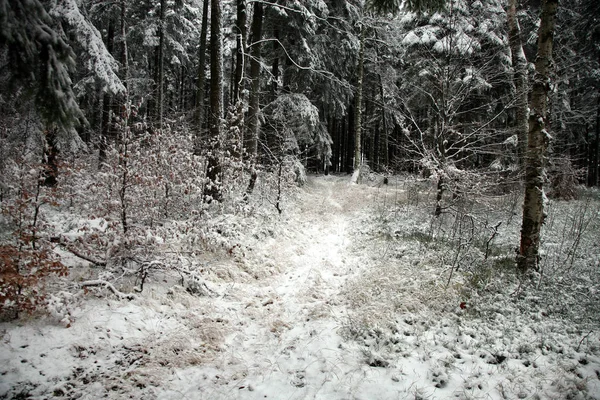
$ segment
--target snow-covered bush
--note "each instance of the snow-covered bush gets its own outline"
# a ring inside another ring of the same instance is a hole
[[[20,312],[32,312],[43,307],[45,303],[45,285],[47,278],[53,275],[64,276],[68,271],[53,251],[51,241],[54,236],[50,225],[45,222],[44,207],[56,205],[57,194],[55,190],[44,186],[44,166],[36,163],[30,162],[25,158],[15,157],[10,160],[4,170],[6,179],[4,183],[7,195],[1,202],[2,228],[0,235],[0,313],[3,318],[17,318]]]

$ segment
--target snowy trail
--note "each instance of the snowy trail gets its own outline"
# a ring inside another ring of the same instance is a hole
[[[348,349],[338,330],[346,314],[339,292],[345,282],[358,268],[358,259],[352,254],[352,224],[364,209],[369,195],[361,192],[372,188],[354,186],[337,178],[312,178],[304,191],[297,213],[291,217],[289,234],[265,243],[262,251],[270,255],[271,260],[282,269],[281,273],[266,280],[234,289],[243,291],[243,295],[237,294],[238,298],[253,299],[249,302],[224,304],[224,308],[235,309],[234,325],[236,330],[225,343],[226,352],[219,361],[223,369],[219,372],[203,368],[187,371],[185,382],[174,382],[180,389],[171,398],[181,396],[181,386],[190,388],[186,395],[193,399],[201,393],[203,398],[278,399],[343,398],[354,391],[353,386],[363,385],[355,358],[360,356]],[[200,387],[191,382],[201,382]]]
[[[443,264],[452,248],[433,241],[429,247],[421,242],[430,225],[428,205],[408,206],[405,185],[399,180],[388,186],[373,186],[373,181],[360,185],[349,184],[349,177],[314,177],[285,205],[284,217],[274,219],[271,208],[258,217],[226,216],[223,223],[232,228],[219,233],[228,244],[214,251],[204,251],[194,265],[213,291],[211,295],[189,294],[174,274],[157,275],[151,284],[131,302],[100,291],[77,297],[72,305],[73,324],[67,328],[51,318],[0,324],[0,398],[50,398],[166,400],[292,399],[349,400],[428,399],[553,399],[576,398],[600,400],[600,357],[595,336],[573,330],[571,320],[552,319],[534,309],[529,311],[509,294],[515,291],[503,279],[489,298],[471,296],[472,312],[462,310],[459,272],[453,280],[457,286],[446,290],[447,266]],[[96,272],[83,267],[79,274]],[[250,225],[263,220],[264,226]],[[232,255],[231,245],[240,252]]]

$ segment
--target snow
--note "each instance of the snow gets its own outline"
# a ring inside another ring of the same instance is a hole
[[[189,294],[179,283],[177,275],[162,270],[133,300],[120,299],[101,286],[55,300],[57,316],[42,318],[32,317],[0,324],[0,398],[15,398],[23,393],[37,399],[50,397],[132,399],[384,399],[413,398],[444,399],[565,398],[600,399],[600,331],[594,302],[598,300],[597,243],[586,235],[580,243],[589,253],[580,260],[579,278],[561,274],[553,285],[547,277],[541,289],[525,288],[507,272],[503,253],[492,253],[485,262],[475,244],[453,245],[453,218],[448,214],[432,218],[435,184],[410,178],[390,177],[390,185],[382,185],[382,178],[368,173],[361,184],[350,184],[349,176],[309,176],[306,184],[293,192],[280,218],[272,206],[252,215],[227,215],[222,218],[223,229],[229,227],[227,243],[240,251],[206,252],[199,256],[179,254],[181,262],[204,265],[198,279],[211,290],[202,296]],[[485,210],[473,207],[466,218],[489,240],[490,227],[502,220],[493,249],[510,248],[517,242],[518,222],[507,213],[508,198],[487,199]],[[576,207],[569,213],[559,211],[562,204],[553,204],[547,225],[566,226],[579,215]],[[72,275],[86,277],[94,270],[82,265],[72,268]],[[561,234],[559,229],[546,233],[545,242],[554,244]],[[453,262],[462,250],[457,269],[448,281]],[[98,218],[87,223],[101,230],[105,223]],[[67,304],[70,316],[68,323],[59,321]],[[134,289],[123,281],[117,289],[129,293]],[[553,289],[566,288],[559,301]]]
[[[88,53],[89,58],[88,65],[89,70],[94,72],[95,76],[106,86],[111,93],[115,94],[125,92],[125,87],[117,75],[116,72],[118,68],[115,60],[103,44],[101,34],[84,16],[81,12],[75,0],[64,0],[56,3],[52,8],[50,12],[51,15],[64,18],[74,29],[77,33],[76,37],[79,43]]]

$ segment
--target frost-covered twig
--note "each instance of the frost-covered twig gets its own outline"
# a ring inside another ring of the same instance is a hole
[[[589,333],[582,338],[578,345],[576,349],[576,352],[579,352],[580,347],[585,339],[589,337],[593,332],[594,331],[590,331]]]
[[[129,293],[124,293],[115,288],[114,285],[109,282],[102,280],[92,280],[90,281],[86,281],[81,283],[81,287],[85,288],[86,287],[92,287],[103,286],[107,288],[115,294],[115,295],[121,299],[133,300],[136,299],[136,295]]]

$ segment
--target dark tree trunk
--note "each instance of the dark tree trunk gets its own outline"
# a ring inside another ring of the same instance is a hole
[[[353,169],[356,176],[356,183],[360,183],[361,179],[360,175],[362,150],[361,151],[362,129],[362,117],[363,89],[364,67],[364,55],[365,33],[366,29],[361,23],[360,32],[360,45],[358,57],[357,74],[357,86],[355,98],[354,131],[354,156]]]
[[[517,15],[517,0],[509,0],[509,8],[507,12],[509,41],[513,67],[513,78],[515,89],[516,100],[515,105],[515,128],[518,141],[517,153],[520,169],[523,170],[525,163],[525,156],[527,149],[527,137],[529,128],[528,121],[528,87],[527,62],[523,48],[520,27]]]
[[[246,27],[247,19],[246,0],[237,0],[237,9],[236,38],[237,42],[235,72],[234,77],[232,99],[231,101],[234,105],[240,98],[240,93],[243,87],[243,83],[242,83],[245,65],[244,58],[245,60],[246,43],[247,31]]]
[[[207,35],[208,25],[209,3],[210,0],[204,0],[200,41],[198,59],[198,78],[196,90],[196,124],[195,147],[194,151],[197,155],[200,150],[200,143],[202,139],[202,131],[204,123],[204,108],[206,77],[206,55]]]
[[[45,145],[44,158],[45,171],[44,172],[44,186],[51,187],[56,186],[58,177],[58,150],[56,141],[57,137],[57,128],[51,128],[46,131],[45,139],[46,141]]]
[[[355,130],[354,126],[355,118],[355,108],[352,104],[349,108],[348,114],[346,122],[346,128],[344,133],[346,138],[346,147],[345,156],[346,158],[344,168],[346,173],[352,173],[354,170],[354,164],[355,146],[354,142],[355,138]]]
[[[594,138],[591,141],[589,148],[588,167],[588,186],[598,186],[599,182],[600,168],[600,151],[599,153],[600,147],[600,91],[597,95],[596,117],[595,130]]]
[[[252,43],[250,49],[251,60],[250,63],[250,73],[249,78],[251,83],[249,104],[248,113],[248,122],[245,139],[245,146],[249,158],[254,159],[257,157],[257,149],[259,125],[259,118],[260,80],[260,66],[261,46],[259,42],[262,36],[263,14],[263,4],[257,1],[254,5],[254,11],[251,30]]]
[[[385,100],[383,86],[383,81],[381,75],[379,75],[379,87],[381,102],[381,107],[382,131],[380,134],[380,163],[384,165],[385,169],[389,167],[389,138],[387,122],[385,106]]]
[[[273,51],[274,57],[271,72],[272,76],[271,79],[272,79],[270,91],[270,102],[274,101],[277,97],[278,81],[280,72],[279,67],[279,56],[278,52],[279,48],[279,30],[276,28],[274,32],[274,38],[277,40],[273,42]]]
[[[207,181],[204,194],[206,202],[218,201],[222,201],[222,189],[219,180],[222,168],[219,157],[220,153],[222,128],[221,120],[223,113],[223,76],[222,63],[223,59],[222,44],[222,27],[221,8],[219,0],[211,0],[211,60],[210,67],[211,71],[210,92],[210,120],[211,150],[208,156],[206,177]]]
[[[106,160],[108,145],[111,136],[111,126],[112,96],[108,91],[103,94],[102,109],[101,130],[101,134],[99,146],[99,161],[98,168],[102,168],[102,166]],[[114,44],[114,33],[115,35],[114,26],[112,20],[109,20],[109,23],[107,31],[106,47],[109,53],[113,54]]]
[[[157,102],[156,117],[158,121],[159,129],[162,129],[163,125],[164,101],[164,58],[165,36],[165,24],[166,4],[166,0],[161,0],[160,3],[159,36],[158,56],[157,65]]]

